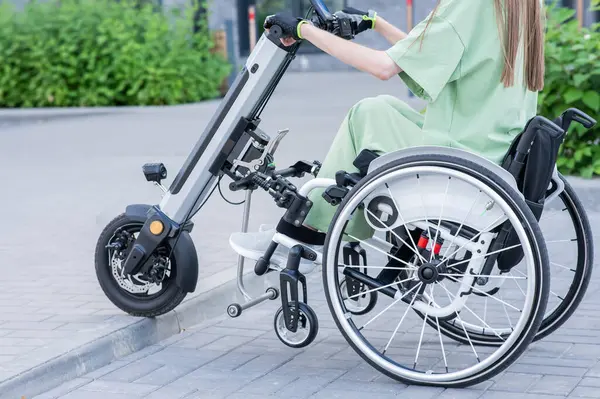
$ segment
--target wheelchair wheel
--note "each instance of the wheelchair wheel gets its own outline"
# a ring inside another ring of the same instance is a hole
[[[594,262],[593,237],[589,220],[583,205],[577,196],[575,191],[565,178],[561,174],[560,179],[565,183],[565,190],[553,201],[546,205],[540,224],[545,237],[549,254],[552,280],[550,290],[550,295],[545,318],[534,340],[542,339],[555,331],[566,322],[576,309],[584,297],[590,280]]]
[[[501,372],[518,358],[532,341],[542,322],[548,298],[550,280],[545,242],[535,218],[518,193],[496,174],[478,164],[453,156],[432,154],[408,157],[391,162],[370,174],[351,190],[337,210],[327,235],[324,251],[323,274],[325,292],[329,307],[337,326],[353,349],[372,366],[388,376],[404,383],[448,387],[463,387],[479,383]],[[499,297],[500,291],[487,285],[497,280],[493,274],[485,281],[481,280],[486,261],[503,250],[488,252],[500,228],[508,223],[516,231],[523,251],[524,276],[514,277],[525,282],[523,294],[514,287]],[[348,276],[364,283],[380,297],[377,306],[368,314],[358,316],[345,307],[346,295],[340,289],[340,281]],[[340,262],[343,240],[355,241],[370,251],[365,274]],[[462,345],[441,333],[443,321],[459,319],[464,332],[470,328],[469,343]],[[481,348],[472,336],[476,336],[478,323],[500,338],[502,345]],[[366,220],[375,231],[374,239],[369,240],[354,236],[349,221]],[[396,234],[403,229],[405,236],[398,236],[408,249],[389,252],[385,237],[386,233]],[[425,329],[428,320],[434,320],[434,328]]]
[[[559,176],[565,185],[564,191],[555,199],[546,205],[539,224],[543,232],[548,250],[551,280],[549,297],[544,319],[533,341],[539,340],[551,334],[564,324],[577,308],[585,295],[593,267],[593,238],[589,221],[583,206],[572,187],[564,177]],[[482,345],[500,345],[503,341],[489,330],[485,332],[484,326],[467,326],[463,329],[458,319],[441,322],[440,327],[442,333],[462,343],[477,342]],[[523,293],[524,283],[522,265],[517,265],[509,273],[504,275],[507,279],[497,286],[503,291],[505,283],[510,288],[516,288]],[[435,326],[435,320],[428,318],[429,326]],[[396,244],[394,239],[388,235],[387,239]],[[472,331],[467,339],[466,331]],[[497,281],[504,280],[500,276]]]

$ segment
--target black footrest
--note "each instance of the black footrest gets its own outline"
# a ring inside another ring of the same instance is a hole
[[[345,197],[349,191],[349,189],[345,187],[334,186],[330,186],[323,192],[322,196],[327,202],[334,206],[339,205]]]

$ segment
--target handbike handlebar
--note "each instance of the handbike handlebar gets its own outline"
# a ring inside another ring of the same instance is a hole
[[[334,17],[329,11],[325,4],[324,5],[323,0],[310,0],[311,3],[320,21],[324,23],[328,22],[333,21]]]
[[[330,12],[323,2],[322,0],[310,0],[316,15],[315,15],[307,19],[316,27],[326,31],[342,38],[349,40],[353,39],[357,33],[353,29],[349,19],[340,18]],[[283,38],[283,30],[280,26],[274,25],[269,29],[275,39]]]

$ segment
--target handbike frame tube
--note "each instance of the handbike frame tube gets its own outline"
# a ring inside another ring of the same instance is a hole
[[[227,145],[236,145],[230,142],[230,137],[242,118],[250,120],[257,118],[287,68],[297,49],[297,45],[286,48],[281,43],[275,30],[271,29],[270,33],[263,34],[252,53],[247,60],[244,67],[232,85],[217,111],[182,167],[159,206],[162,212],[176,223],[180,224],[186,221],[195,209],[201,205],[209,194],[210,190],[220,172],[211,170],[222,148]]]

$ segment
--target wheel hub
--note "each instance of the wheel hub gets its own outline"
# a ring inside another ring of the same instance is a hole
[[[167,276],[169,268],[169,261],[154,256],[149,260],[152,264],[149,273],[139,273],[135,275],[127,275],[124,271],[124,261],[127,256],[130,245],[135,239],[134,235],[126,231],[121,231],[116,238],[109,246],[109,259],[111,266],[113,276],[119,286],[124,290],[132,294],[145,294],[149,295],[151,291],[160,290],[162,283]]]
[[[425,285],[431,284],[441,280],[440,272],[442,272],[440,264],[441,263],[438,259],[424,264],[420,266],[417,272],[417,275],[420,281]]]

